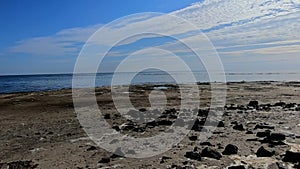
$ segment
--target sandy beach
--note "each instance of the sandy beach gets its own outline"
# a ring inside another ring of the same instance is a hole
[[[66,89],[54,91],[5,94],[0,94],[0,168],[42,168],[72,168],[76,169],[87,168],[220,168],[266,168],[270,169],[293,168],[299,168],[300,140],[300,83],[296,82],[240,82],[240,83],[227,83],[227,98],[223,117],[217,128],[209,139],[204,142],[198,140],[200,133],[195,126],[179,144],[174,145],[172,149],[160,155],[144,159],[119,157],[96,146],[83,130],[74,111],[71,89]],[[100,109],[108,122],[117,128],[122,133],[138,137],[143,137],[163,131],[168,125],[161,122],[173,122],[171,116],[176,118],[176,111],[180,103],[177,86],[169,85],[164,91],[168,99],[168,110],[175,109],[163,113],[164,117],[159,117],[151,128],[144,124],[133,124],[116,113],[109,88],[103,87],[96,89],[97,102]],[[131,86],[131,100],[136,109],[149,109],[148,95],[155,87],[150,85]],[[199,84],[201,103],[200,109],[205,110],[209,107],[210,99],[210,86],[206,84]],[[131,123],[132,128],[122,128],[121,124]],[[205,119],[203,114],[199,113],[199,121]]]

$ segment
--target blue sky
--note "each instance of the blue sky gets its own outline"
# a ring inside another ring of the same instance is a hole
[[[0,47],[0,74],[25,74],[48,73],[67,73],[72,72],[77,57],[84,43],[97,29],[114,20],[127,15],[144,12],[155,12],[170,13],[188,20],[197,26],[212,42],[218,51],[226,70],[230,72],[277,71],[299,71],[300,37],[298,31],[300,27],[300,2],[296,0],[286,0],[276,1],[264,0],[260,2],[255,1],[231,0],[226,1],[216,0],[197,1],[191,0],[182,1],[166,0],[157,0],[145,1],[135,0],[127,1],[117,0],[105,1],[93,0],[87,1],[79,0],[75,2],[70,0],[60,1],[7,0],[0,3],[0,32],[1,36]],[[123,49],[134,50],[137,42],[115,48],[114,54]],[[191,32],[179,32],[185,37],[192,41],[195,35]],[[147,45],[153,47],[161,45],[153,38],[153,44]],[[125,23],[129,26],[133,24],[146,23],[143,21],[135,21],[135,23]],[[177,47],[169,45],[168,48],[173,49]],[[108,72],[110,66],[106,65]],[[162,26],[169,23],[161,23]]]

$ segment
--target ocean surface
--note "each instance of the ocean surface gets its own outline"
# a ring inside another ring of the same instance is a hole
[[[55,90],[67,88],[72,88],[72,84],[73,74],[46,74],[44,75],[14,75],[0,76],[0,93],[13,93],[20,92],[43,91]],[[252,81],[300,81],[300,72],[298,73],[226,73],[226,82]],[[125,82],[129,77],[134,75],[136,73],[121,73],[120,77],[124,78],[124,83],[122,83],[122,79],[117,83],[113,84],[116,85],[143,84],[176,84],[176,82],[171,75],[164,72],[141,72],[136,75],[129,83]],[[110,86],[112,81],[113,73],[97,73],[95,80],[95,86],[99,87],[102,86]],[[208,74],[204,72],[194,72],[194,76],[197,82],[209,82],[210,80]],[[91,74],[83,74],[81,75],[75,75],[80,78],[80,82],[84,88],[85,86],[85,82],[89,80],[95,76]],[[183,77],[185,76],[185,72],[174,72],[172,73]],[[189,82],[187,79],[186,81],[188,84]]]

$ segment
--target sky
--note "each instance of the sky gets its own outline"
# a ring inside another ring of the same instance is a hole
[[[117,63],[116,60],[124,58],[127,54],[143,48],[154,47],[172,51],[179,55],[188,63],[197,69],[194,60],[189,58],[190,53],[183,49],[179,51],[180,45],[172,39],[155,37],[141,37],[116,46],[110,45],[110,40],[129,33],[144,30],[146,26],[156,25],[155,30],[160,31],[164,30],[168,35],[175,36],[180,34],[180,40],[200,46],[195,46],[196,50],[202,51],[202,55],[208,55],[201,46],[206,46],[200,42],[198,30],[205,34],[216,49],[227,72],[300,72],[300,36],[299,32],[300,24],[300,0],[251,0],[247,1],[241,0],[207,0],[201,1],[187,0],[183,1],[165,0],[153,0],[149,1],[131,0],[127,1],[119,0],[104,1],[94,0],[87,1],[79,0],[75,2],[70,0],[56,1],[42,1],[3,0],[0,6],[0,75],[17,74],[69,73],[73,72],[74,67],[80,51],[91,35],[101,28],[106,27],[104,40],[100,45],[114,47],[110,53],[113,57],[107,57],[102,71],[113,71]],[[179,22],[173,22],[165,16],[137,19],[129,21],[124,20],[121,27],[104,26],[119,18],[141,12],[159,12],[176,16],[186,20],[196,26],[196,29]],[[156,59],[162,58],[167,59],[157,53]],[[142,57],[139,62],[146,62]],[[143,57],[147,57],[147,53],[143,53]]]

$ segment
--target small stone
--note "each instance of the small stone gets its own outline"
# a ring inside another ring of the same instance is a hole
[[[270,135],[271,131],[270,130],[266,130],[262,132],[257,132],[256,136],[262,138],[271,136]]]
[[[286,152],[283,159],[284,162],[290,162],[295,163],[300,162],[300,152],[298,152],[286,151]]]
[[[111,118],[110,114],[105,114],[104,117],[104,119],[111,119]]]
[[[235,130],[244,131],[245,130],[242,124],[238,124],[234,126],[233,129]]]
[[[200,145],[205,146],[214,146],[209,142],[202,142],[204,143],[200,143]]]
[[[103,158],[97,163],[109,163],[110,162],[110,158]]]
[[[257,151],[256,153],[257,157],[272,157],[275,153],[275,151],[272,151],[266,150],[262,145]]]
[[[257,124],[254,129],[269,129],[271,130],[276,129],[274,128],[276,127],[265,124]]]
[[[198,137],[196,136],[190,136],[189,139],[191,141],[196,141]]]
[[[225,149],[222,154],[224,155],[228,155],[237,154],[238,150],[238,147],[234,145],[230,144],[228,144],[225,148]]]
[[[203,157],[207,157],[215,159],[220,160],[222,156],[221,153],[217,152],[217,151],[212,149],[208,147],[206,147],[206,148],[202,150],[201,155]]]
[[[275,102],[274,106],[284,107],[286,104],[287,103],[281,101],[276,103]]]
[[[98,149],[94,146],[90,146],[87,150],[88,151],[92,151]]]
[[[283,141],[287,138],[286,137],[284,134],[280,133],[271,133],[271,135],[269,137],[270,140],[275,141]]]
[[[173,122],[169,120],[160,120],[162,121],[158,121],[158,125],[162,125],[169,126],[173,124]]]
[[[227,168],[229,169],[245,169],[245,166],[241,165],[237,166],[231,166]]]
[[[190,152],[186,152],[185,157],[190,159],[195,160],[201,161],[201,157],[200,153],[192,151],[188,151]]]
[[[216,126],[219,127],[225,127],[225,125],[223,121],[220,121],[218,125]]]
[[[258,108],[259,104],[258,101],[250,101],[248,105],[249,106],[253,107],[254,108]]]

